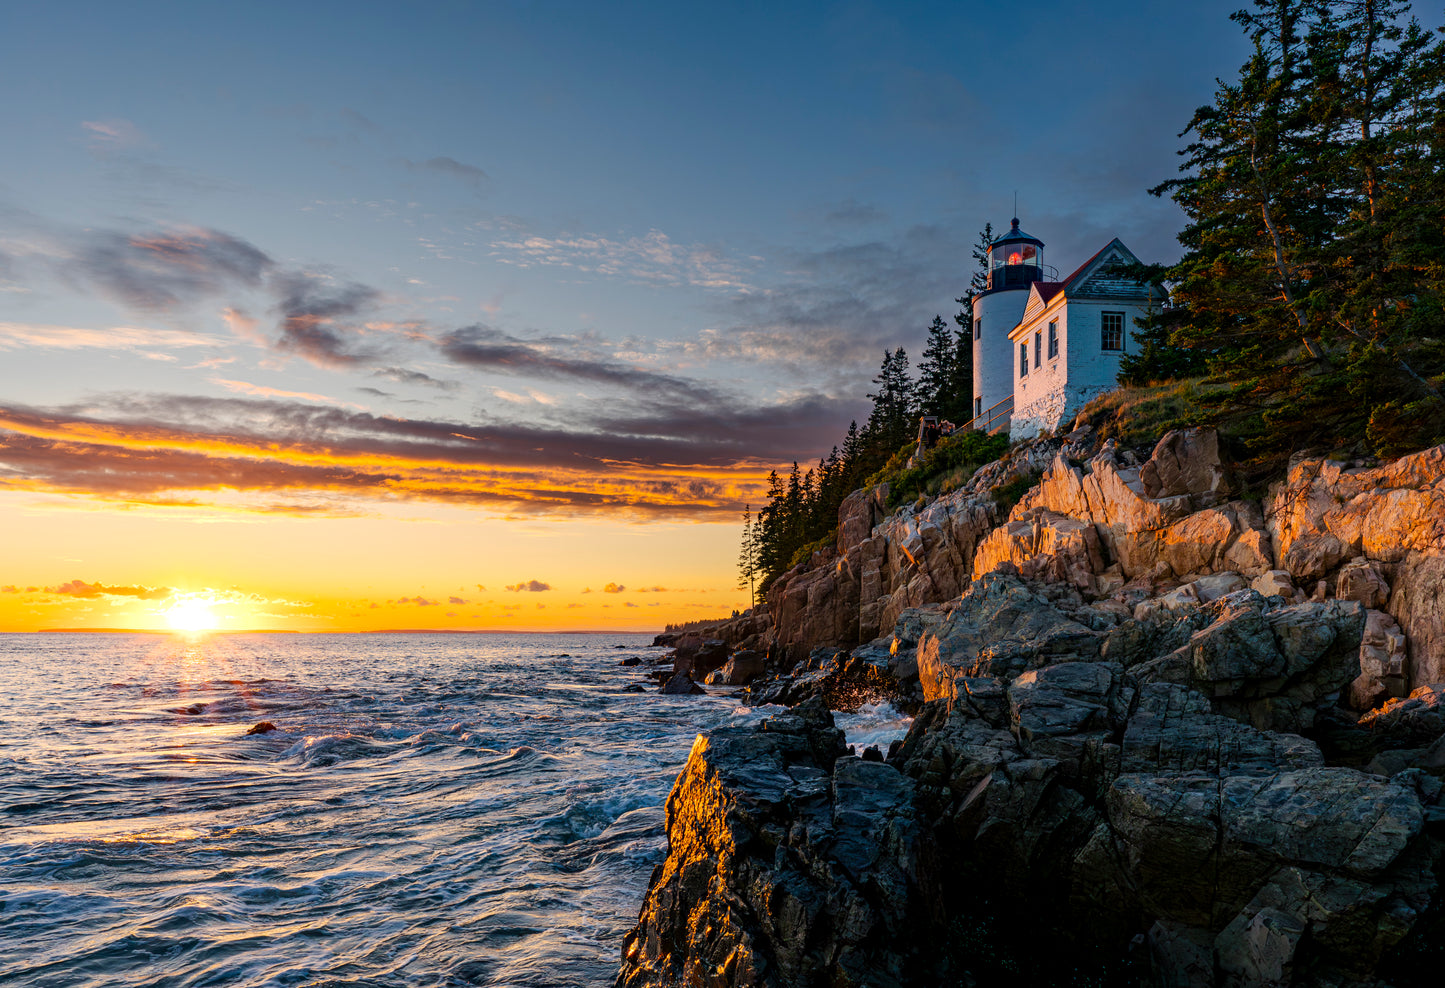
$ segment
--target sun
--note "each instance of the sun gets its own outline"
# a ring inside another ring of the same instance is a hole
[[[202,599],[192,598],[179,601],[166,612],[167,621],[173,630],[188,633],[198,633],[214,630],[217,626],[217,619],[208,602]]]

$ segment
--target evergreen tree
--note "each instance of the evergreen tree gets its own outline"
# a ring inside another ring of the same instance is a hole
[[[743,529],[740,548],[738,589],[748,589],[750,594],[750,607],[756,605],[755,583],[757,574],[757,556],[756,531],[751,519],[751,508],[749,504],[745,509],[743,519]]]
[[[951,404],[952,392],[955,377],[953,365],[956,355],[956,348],[952,334],[940,316],[936,315],[928,329],[928,337],[919,366],[917,386],[918,405],[921,413],[927,415],[943,415],[945,407]]]
[[[914,385],[908,374],[908,359],[905,349],[900,346],[890,353],[885,350],[879,373],[873,380],[879,391],[866,395],[875,403],[867,425],[871,446],[885,458],[913,437],[915,412]]]
[[[1368,421],[1369,441],[1380,452],[1428,442],[1445,432],[1438,376],[1445,368],[1445,347],[1438,339],[1442,281],[1440,130],[1445,47],[1416,23],[1402,20],[1409,6],[1396,0],[1257,0],[1233,17],[1250,35],[1255,50],[1236,82],[1220,84],[1212,104],[1198,109],[1185,132],[1195,138],[1184,150],[1184,175],[1150,191],[1171,193],[1191,221],[1179,237],[1186,254],[1170,271],[1174,309],[1144,331],[1162,358],[1170,347],[1188,350],[1191,370],[1202,361],[1231,387],[1213,399],[1233,415],[1258,410],[1243,440],[1264,458],[1301,446],[1337,445],[1359,440]],[[1128,378],[1157,377],[1133,362],[1125,367]]]

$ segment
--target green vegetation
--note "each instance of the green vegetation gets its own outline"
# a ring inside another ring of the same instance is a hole
[[[868,485],[886,482],[889,486],[887,505],[891,508],[914,500],[921,495],[935,495],[954,489],[969,478],[981,466],[997,459],[1008,451],[1009,441],[1007,435],[988,435],[972,429],[946,436],[932,449],[924,452],[911,467],[907,465],[915,446],[911,444],[894,455],[886,466],[867,481]]]

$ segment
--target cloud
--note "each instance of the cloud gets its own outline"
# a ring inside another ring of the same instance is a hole
[[[423,596],[419,595],[414,597],[406,597],[398,598],[394,603],[404,605],[409,604],[417,606],[439,606],[441,602],[434,600],[428,599]]]
[[[242,381],[212,377],[208,379],[211,383],[233,392],[261,397],[294,398],[321,403],[356,408],[361,406],[339,401],[328,396],[314,393],[283,390]]]
[[[60,585],[45,588],[45,592],[56,595],[90,599],[106,596],[121,597],[129,597],[146,600],[160,600],[170,597],[174,591],[163,587],[154,588],[141,586],[108,586],[98,582],[93,584],[76,579]]]
[[[535,235],[491,242],[491,255],[498,261],[522,267],[539,266],[560,267],[647,284],[662,285],[687,284],[698,287],[743,292],[752,290],[746,265],[726,257],[717,249],[698,244],[677,245],[664,233],[655,229],[642,236],[616,240],[594,234],[566,235],[550,238]]]
[[[19,593],[20,591],[18,587],[14,585],[6,585],[0,588],[0,593]]]
[[[703,383],[628,366],[617,362],[588,356],[580,357],[563,352],[563,347],[573,341],[525,341],[483,324],[477,324],[445,334],[439,341],[440,353],[454,363],[474,369],[545,378],[567,378],[656,393],[679,396],[687,395],[696,400],[710,400],[718,396],[713,388]]]
[[[467,600],[456,596],[449,596],[448,603],[452,605],[465,605],[469,602]]]
[[[458,180],[476,190],[480,190],[484,184],[489,181],[489,176],[481,168],[461,162],[446,156],[437,156],[421,162],[405,161],[409,169],[416,170],[427,170],[436,172]]]
[[[299,512],[342,509],[340,498],[438,501],[546,511],[692,516],[740,512],[743,504],[759,504],[768,470],[836,439],[846,406],[814,398],[768,406],[692,408],[684,401],[665,402],[610,419],[580,417],[565,425],[408,418],[303,402],[224,397],[124,394],[94,399],[85,405],[51,410],[0,404],[0,487],[87,494],[108,499],[170,505],[231,503],[246,496],[253,510]],[[260,496],[301,493],[310,501],[265,502]]]
[[[375,306],[381,294],[368,286],[353,282],[337,285],[326,279],[297,272],[288,272],[273,277],[271,286],[277,296],[277,307],[281,316],[279,350],[294,353],[319,366],[330,368],[352,367],[373,358],[355,349],[356,338],[363,331],[350,320]]]
[[[108,120],[84,121],[80,125],[86,132],[92,143],[92,147],[97,149],[131,147],[147,144],[144,134],[131,121],[119,118],[113,118]]]
[[[86,231],[78,237],[73,254],[63,267],[68,274],[95,285],[104,293],[132,307],[148,311],[162,311],[234,288],[258,288],[274,264],[270,257],[250,243],[217,230],[198,228],[180,228],[172,230],[143,233],[127,233],[111,230]]]
[[[71,350],[92,348],[97,349],[140,350],[165,347],[178,348],[218,345],[218,340],[187,331],[141,327],[120,326],[104,328],[91,328],[0,322],[0,349],[12,349],[30,347]]]
[[[668,592],[668,588],[660,586],[653,586],[649,587],[638,588],[635,592],[644,593],[659,593]]]
[[[610,581],[603,589],[603,592],[611,594],[621,593],[626,589],[625,586]]]
[[[505,589],[511,592],[539,592],[548,591],[552,589],[549,584],[534,579],[529,581],[506,586]]]
[[[422,372],[398,367],[390,367],[374,371],[373,376],[386,378],[399,383],[424,385],[450,391],[455,389],[459,386],[457,382],[436,379]]]

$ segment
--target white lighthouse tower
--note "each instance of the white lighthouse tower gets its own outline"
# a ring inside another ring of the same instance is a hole
[[[1007,427],[1009,406],[995,407],[1012,398],[1014,391],[1014,344],[1009,335],[1021,320],[1034,283],[1056,278],[1057,274],[1042,263],[1043,242],[1019,229],[1019,219],[1014,217],[1009,231],[990,246],[988,258],[988,286],[973,300],[973,411],[976,428]]]

